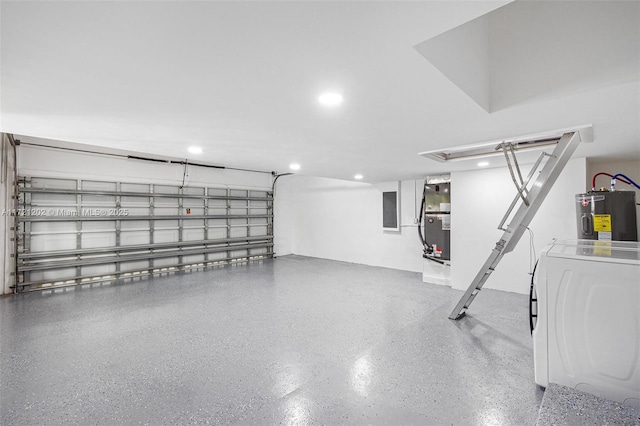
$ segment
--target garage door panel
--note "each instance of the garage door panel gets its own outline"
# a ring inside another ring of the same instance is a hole
[[[52,284],[56,281],[71,279],[75,277],[77,272],[75,268],[66,268],[60,269],[41,271],[32,272],[33,275],[31,279],[35,281],[40,281],[51,280]]]
[[[205,255],[203,254],[199,254],[197,255],[184,256],[183,258],[183,262],[190,265],[202,263],[205,261]]]
[[[120,265],[120,272],[130,272],[143,271],[149,269],[149,265],[148,261],[140,260],[142,261],[122,262]]]
[[[138,245],[146,245],[150,244],[150,236],[149,232],[141,231],[130,231],[128,232],[121,232],[121,236],[120,243],[121,246]]]
[[[81,274],[84,276],[100,277],[101,279],[105,275],[113,275],[117,271],[116,264],[104,264],[102,265],[97,265],[85,266],[81,267]]]
[[[34,177],[30,179],[33,186],[40,187],[46,189],[62,189],[75,190],[77,187],[77,180],[73,179],[67,179],[45,178]]]
[[[178,235],[179,233],[177,229],[175,230],[156,230],[154,233],[154,243],[165,243],[174,242],[178,241]]]
[[[151,208],[147,206],[140,206],[139,204],[125,203],[121,203],[120,209],[128,216],[147,216],[151,215]]]
[[[82,248],[88,249],[93,248],[105,248],[114,246],[116,242],[116,236],[115,231],[111,232],[98,232],[89,234],[85,233],[82,234],[81,239]]]
[[[164,268],[173,266],[177,264],[178,262],[178,257],[171,257],[167,258],[163,258],[155,259],[153,264],[154,268]]]
[[[202,225],[202,227],[198,229],[185,229],[183,232],[183,241],[197,241],[204,240],[205,238],[205,234],[204,225]]]
[[[24,214],[18,218],[19,235],[18,262],[19,278],[16,287],[18,291],[42,289],[158,273],[172,272],[258,258],[272,257],[272,201],[269,190],[217,187],[179,186],[39,177],[20,177],[21,208],[50,208],[48,217]],[[256,241],[255,236],[266,238]]]
[[[43,236],[45,235],[33,236],[31,238],[31,252],[47,251],[66,250],[75,249],[77,244],[76,241],[76,235],[63,235],[57,234],[59,235]]]

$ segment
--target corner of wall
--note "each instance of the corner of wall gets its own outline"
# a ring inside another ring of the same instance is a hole
[[[2,133],[0,144],[1,155],[0,158],[0,199],[2,202],[0,210],[2,214],[0,221],[0,232],[3,250],[2,260],[0,258],[0,277],[2,277],[2,283],[1,294],[8,294],[12,292],[10,286],[14,283],[15,277],[13,273],[15,269],[15,257],[13,256],[15,249],[13,240],[14,216],[11,211],[15,206],[14,201],[16,160],[15,162],[16,149],[11,144],[7,135]]]
[[[295,230],[295,212],[296,207],[294,194],[296,180],[300,178],[295,175],[280,177],[276,184],[274,194],[274,251],[276,256],[282,256],[294,254]]]

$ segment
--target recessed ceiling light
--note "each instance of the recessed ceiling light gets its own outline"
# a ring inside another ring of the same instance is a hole
[[[291,170],[299,170],[301,166],[299,165],[301,164],[293,163],[291,164],[289,165],[291,166],[289,166]]]
[[[354,177],[354,179],[359,180],[363,179],[363,175],[361,174],[356,174]]]
[[[322,93],[318,98],[318,100],[322,105],[330,107],[340,105],[343,101],[343,97],[340,93],[332,92]]]
[[[481,161],[483,162],[478,162],[477,165],[479,167],[485,167],[489,165],[489,162],[485,161]]]
[[[203,149],[199,147],[195,146],[192,146],[188,148],[188,152],[192,154],[201,154],[203,151]]]

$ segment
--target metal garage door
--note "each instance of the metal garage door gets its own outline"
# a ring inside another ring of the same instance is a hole
[[[273,199],[271,191],[260,190],[205,187],[183,187],[151,184],[31,177],[20,177],[19,182],[19,209],[17,213],[18,245],[16,291],[39,290],[200,268],[273,257]]]

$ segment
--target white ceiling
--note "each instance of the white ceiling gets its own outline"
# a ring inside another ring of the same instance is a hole
[[[350,179],[359,172],[370,182],[390,181],[473,167],[475,162],[441,164],[416,155],[420,152],[511,137],[592,123],[596,142],[581,145],[576,155],[608,160],[640,158],[640,48],[640,2],[605,2],[597,8],[579,1],[552,11],[563,3],[470,1],[378,2],[353,1],[293,2],[154,2],[1,2],[1,59],[0,128],[3,132],[193,160],[233,167],[286,172],[291,161],[302,164],[301,174]],[[342,91],[345,101],[339,108],[327,109],[318,104],[317,95],[328,89]],[[548,20],[550,15],[575,22],[566,28]],[[204,153],[198,156],[186,153],[188,145],[202,146]],[[615,49],[616,56],[601,56]]]

